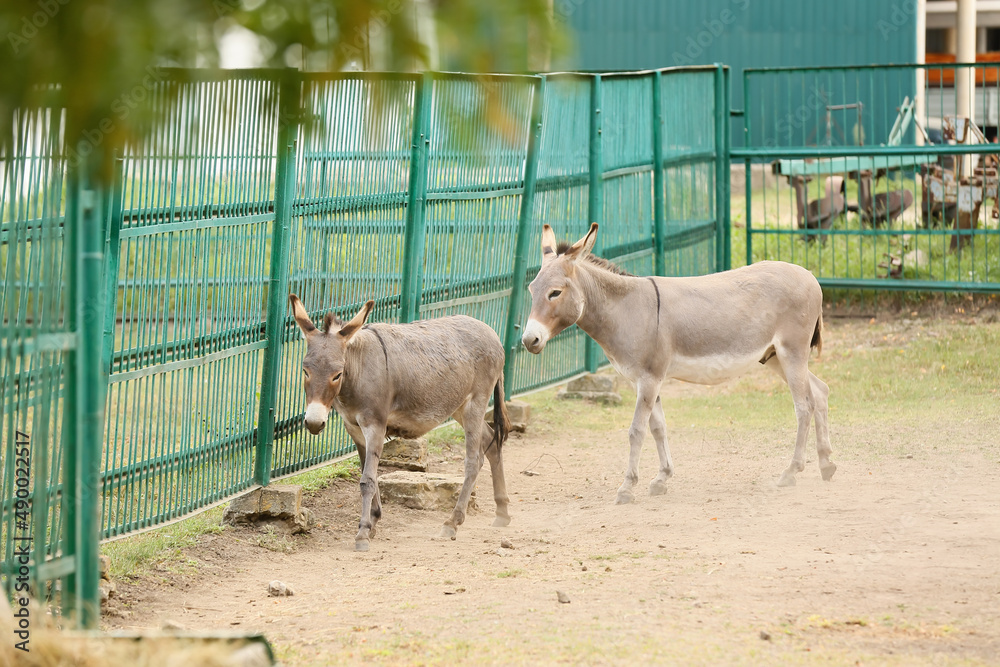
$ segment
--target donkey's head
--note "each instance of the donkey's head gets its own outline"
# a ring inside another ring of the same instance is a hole
[[[532,301],[532,307],[521,342],[530,353],[537,354],[541,352],[548,340],[576,322],[583,315],[585,304],[583,293],[577,282],[577,263],[586,258],[595,243],[598,224],[593,222],[586,235],[559,255],[554,232],[549,225],[544,225],[541,244],[542,254],[542,264],[538,274],[529,285]]]
[[[307,407],[305,414],[305,425],[312,434],[319,434],[324,428],[334,401],[339,394],[344,382],[346,352],[352,338],[363,326],[374,305],[374,301],[368,301],[349,322],[343,322],[332,312],[326,315],[322,332],[313,324],[300,300],[294,294],[289,296],[293,315],[307,342],[307,350],[302,362],[303,378]]]

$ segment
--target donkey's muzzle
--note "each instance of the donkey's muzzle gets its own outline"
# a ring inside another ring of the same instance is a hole
[[[318,422],[320,423],[306,421],[305,423],[306,427],[311,434],[316,435],[320,434],[324,430],[325,426],[325,422]]]
[[[539,354],[546,344],[548,337],[548,331],[539,323],[535,320],[529,319],[526,325],[524,334],[522,336],[522,344],[527,350],[533,354]]]
[[[329,411],[322,404],[316,403],[310,403],[307,407],[304,418],[305,425],[311,434],[316,435],[322,432],[326,424]]]

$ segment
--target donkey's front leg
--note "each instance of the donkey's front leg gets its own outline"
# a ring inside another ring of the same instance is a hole
[[[386,425],[384,421],[377,421],[373,420],[360,425],[366,444],[366,454],[360,482],[362,501],[361,514],[355,547],[356,551],[368,551],[371,537],[375,534],[376,525],[381,515],[381,505],[379,495],[377,476],[377,471],[385,437]]]
[[[478,473],[482,465],[482,455],[481,433],[485,423],[482,416],[486,409],[487,401],[480,401],[470,400],[462,411],[462,417],[461,422],[464,428],[466,449],[464,469],[464,479],[460,494],[452,515],[442,526],[441,537],[455,538],[457,532],[457,527],[464,523],[468,503],[475,485]]]
[[[635,411],[629,431],[629,437],[630,449],[628,465],[623,483],[619,489],[617,495],[616,504],[622,504],[634,502],[633,486],[638,482],[638,467],[641,449],[652,410],[659,392],[660,382],[652,380],[640,380],[637,384],[637,395]]]

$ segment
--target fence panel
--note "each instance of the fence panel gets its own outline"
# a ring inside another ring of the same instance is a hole
[[[532,214],[523,232],[528,237],[526,258],[527,272],[523,280],[530,282],[538,272],[541,258],[540,243],[543,224],[551,224],[558,238],[577,240],[587,231],[590,194],[590,157],[591,75],[561,74],[546,76],[541,116],[542,125],[537,155],[537,170]],[[579,373],[583,370],[585,362],[585,334],[574,325],[548,342],[543,356],[531,355],[518,344],[507,351],[513,358],[508,363],[512,392],[528,391]],[[524,290],[520,303],[510,305],[517,313],[516,321],[520,327],[526,322],[530,309],[530,295]]]
[[[433,81],[427,173],[425,234],[419,314],[422,319],[462,313],[486,322],[502,336],[505,328],[512,277],[515,245],[522,195],[532,96],[539,81],[534,77],[502,76],[442,75]]]
[[[290,247],[290,291],[298,295],[318,323],[330,311],[344,319],[351,318],[369,298],[377,303],[369,321],[400,321],[404,244],[410,176],[415,98],[419,77],[415,75],[358,75],[307,75],[303,83],[301,120]],[[331,415],[331,425],[316,437],[303,430],[303,398],[300,367],[306,344],[290,316],[285,321],[276,407],[275,452],[272,467],[273,476],[288,474],[353,451],[353,444],[335,415]]]
[[[6,593],[13,593],[20,564],[14,550],[29,545],[33,564],[51,561],[63,551],[66,525],[61,503],[65,430],[73,424],[64,420],[68,356],[74,345],[75,332],[67,312],[76,306],[66,288],[69,272],[75,271],[73,241],[66,238],[66,160],[62,141],[64,112],[57,106],[18,110],[14,116],[12,145],[8,152],[0,156],[0,292],[0,388],[2,392],[0,466],[0,542],[3,546],[2,571]],[[36,587],[46,578],[35,571],[32,578]]]
[[[156,114],[146,139],[125,148],[109,231],[109,305],[114,315],[107,322],[106,344],[110,373],[103,473],[103,536],[112,536],[159,523],[221,499],[251,485],[260,362],[267,343],[261,321],[269,265],[267,252],[272,236],[278,89],[276,76],[265,72],[228,75],[191,81],[178,77],[159,83],[151,93]]]
[[[1000,209],[997,205],[997,165],[1000,159],[992,138],[996,131],[1000,84],[995,65],[906,65],[845,68],[815,68],[745,71],[745,120],[749,146],[732,152],[747,164],[746,227],[746,262],[778,258],[808,267],[826,287],[997,291],[1000,287]],[[775,177],[754,188],[749,177],[753,164],[770,163]],[[969,81],[965,106],[956,82]],[[915,103],[918,93],[923,95],[922,109]]]
[[[693,68],[685,70],[664,71],[661,80],[661,103],[664,117],[662,135],[665,235],[663,242],[667,275],[683,276],[698,275],[730,267],[717,262],[720,225],[728,226],[729,221],[721,213],[716,166],[725,150],[718,142],[718,120],[720,105],[714,82],[720,71],[715,68]]]

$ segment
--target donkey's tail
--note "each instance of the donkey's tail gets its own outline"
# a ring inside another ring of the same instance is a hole
[[[816,347],[817,349],[817,360],[822,356],[822,326],[823,322],[822,317],[822,311],[817,320],[809,348]]]
[[[493,430],[494,434],[490,444],[490,446],[496,445],[499,449],[507,439],[510,431],[510,423],[505,401],[503,388],[504,380],[502,372],[494,388],[493,397]]]

